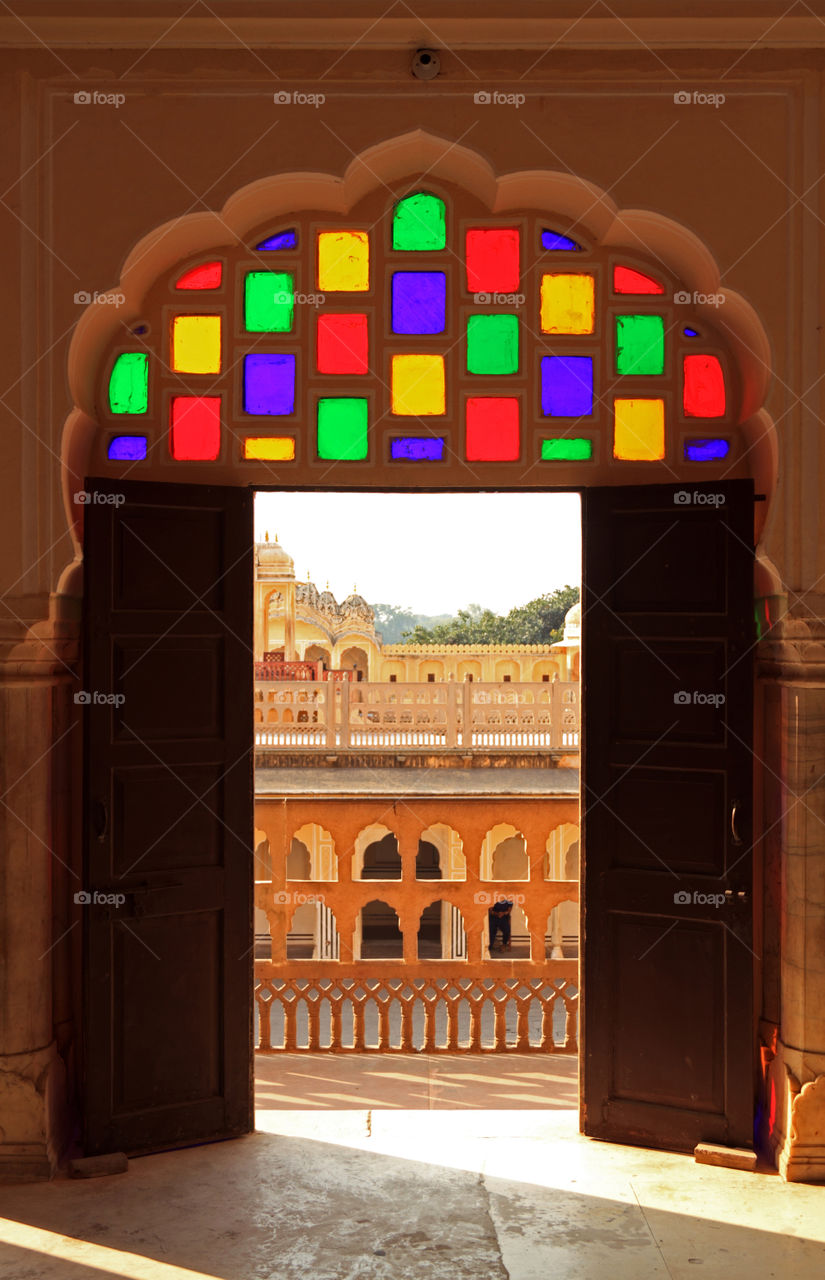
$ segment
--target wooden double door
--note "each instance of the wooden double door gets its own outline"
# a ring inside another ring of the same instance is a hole
[[[744,1145],[751,1140],[753,1104],[753,955],[751,950],[752,486],[744,481],[685,490],[672,486],[584,490],[583,699],[583,1129],[595,1137],[688,1149],[701,1139]],[[251,1062],[253,826],[252,665],[252,494],[248,490],[91,480],[85,527],[85,690],[84,907],[84,1119],[86,1152],[144,1151],[237,1135],[253,1127]]]

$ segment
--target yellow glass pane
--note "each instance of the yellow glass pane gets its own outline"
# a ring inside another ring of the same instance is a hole
[[[592,275],[576,273],[543,274],[541,284],[541,331],[545,333],[568,334],[588,334],[594,332],[595,294],[595,281]]]
[[[398,355],[392,357],[391,384],[391,404],[393,414],[408,416],[440,415],[445,413],[445,373],[443,356],[435,355]]]
[[[221,369],[221,317],[216,315],[177,315],[172,320],[172,367],[175,372],[202,374],[218,373]]]
[[[323,292],[363,292],[369,290],[369,237],[366,231],[331,231],[318,233],[318,288]]]
[[[617,459],[650,461],[663,459],[665,455],[665,436],[664,401],[660,399],[615,399],[614,404],[615,417],[614,432],[614,455]]]
[[[295,456],[295,442],[293,438],[285,437],[247,437],[244,442],[244,458],[248,460],[279,461],[292,461]]]

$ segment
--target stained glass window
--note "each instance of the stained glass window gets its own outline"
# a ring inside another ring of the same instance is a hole
[[[255,247],[256,251],[275,251],[295,248],[297,245],[297,232],[293,229],[289,229],[275,234],[258,243]]]
[[[391,308],[391,328],[395,334],[432,335],[444,333],[446,328],[446,275],[442,272],[403,272],[394,272],[392,279]]]
[[[514,228],[491,228],[471,229],[466,233],[465,260],[467,287],[470,293],[517,293],[520,285],[519,231]]]
[[[222,281],[222,263],[218,261],[211,261],[197,266],[187,271],[177,280],[175,288],[179,290],[210,290],[220,288]]]
[[[431,193],[419,192],[400,200],[395,207],[392,226],[392,246],[394,250],[407,251],[438,251],[446,248],[446,218],[444,201]]]
[[[124,352],[117,356],[109,378],[109,401],[110,409],[113,414],[146,414],[148,407],[148,355],[143,352]]]
[[[435,437],[396,437],[391,440],[391,459],[396,460],[421,461],[440,461],[444,456],[445,443],[443,438]]]
[[[179,373],[208,374],[219,373],[221,368],[221,317],[217,315],[177,315],[172,321],[172,353],[171,364],[174,371]]]
[[[723,371],[718,357],[707,354],[692,354],[684,357],[683,366],[684,385],[683,402],[685,415],[691,417],[709,417],[714,418],[724,416],[726,407],[725,385]]]
[[[354,397],[330,397],[319,399],[317,411],[317,450],[319,458],[329,460],[354,461],[366,458],[368,454],[368,404],[366,398]]]
[[[133,461],[141,461],[147,457],[148,447],[147,437],[142,435],[120,435],[111,439],[107,452],[107,456],[110,460]]]
[[[290,332],[293,326],[294,312],[294,278],[293,273],[265,271],[253,271],[246,274],[244,301],[244,325],[248,332]]]
[[[466,405],[466,454],[469,461],[500,461],[517,460],[520,455],[519,402],[516,398],[500,397],[470,397]]]
[[[492,463],[503,477],[521,475],[505,464],[591,464],[627,470],[627,463],[718,463],[730,456],[735,412],[722,343],[690,310],[691,295],[665,280],[655,264],[622,262],[615,247],[587,244],[535,214],[480,215],[470,201],[459,211],[435,192],[420,190],[398,197],[387,221],[347,214],[350,225],[318,224],[316,213],[227,249],[223,244],[171,272],[162,296],[178,305],[142,317],[131,331],[134,351],[112,349],[98,397],[108,415],[104,452],[111,464],[149,469],[161,458],[202,463],[274,463],[303,484],[303,470],[324,461],[354,464],[385,466],[447,462]],[[154,418],[168,412],[167,431],[160,440]],[[128,418],[141,417],[139,431],[118,430]],[[522,264],[522,241],[538,252]]]
[[[472,315],[467,321],[467,369],[469,373],[486,375],[495,374],[502,375],[516,373],[519,367],[519,340],[518,317],[508,314]]]
[[[653,461],[665,458],[664,402],[660,399],[624,398],[614,400],[614,456],[618,459],[629,461]]]
[[[621,315],[616,318],[616,349],[615,366],[617,374],[630,375],[658,375],[664,371],[664,323],[661,316],[648,314],[638,315]]]
[[[272,461],[292,461],[295,457],[295,442],[293,437],[247,437],[244,441],[243,457],[247,460]]]
[[[684,455],[686,460],[695,461],[710,461],[721,460],[728,456],[730,449],[730,442],[722,438],[712,438],[700,439],[686,439],[684,446]]]
[[[552,417],[578,417],[591,414],[593,410],[593,358],[588,356],[548,356],[541,359],[541,401],[543,414]]]
[[[541,234],[541,241],[543,249],[551,251],[580,251],[581,247],[576,241],[567,236],[552,230],[544,229]]]
[[[171,400],[171,455],[178,460],[215,460],[220,451],[220,418],[221,398],[217,396],[177,396]]]
[[[392,357],[391,374],[391,405],[393,414],[409,416],[442,415],[445,411],[445,378],[444,359],[441,355],[419,354],[400,354]]]
[[[595,282],[593,276],[586,274],[557,273],[544,275],[541,282],[541,329],[543,333],[578,335],[591,334],[594,330],[595,304]]]
[[[367,316],[363,314],[321,314],[317,317],[317,368],[319,373],[334,374],[364,374],[368,372],[369,349]]]
[[[559,437],[561,438],[543,439],[541,447],[541,459],[547,461],[561,461],[566,462],[591,460],[593,453],[593,445],[591,440],[578,437]]]
[[[364,292],[369,290],[369,237],[367,231],[322,231],[318,237],[317,285],[322,292]]]
[[[659,295],[665,292],[664,285],[656,279],[640,271],[624,266],[618,265],[614,267],[613,280],[614,293],[623,294],[632,294],[637,295],[652,294]]]
[[[292,353],[274,354],[253,353],[245,356],[243,373],[244,385],[244,409],[246,413],[264,415],[288,415],[295,410],[295,378],[296,358]]]

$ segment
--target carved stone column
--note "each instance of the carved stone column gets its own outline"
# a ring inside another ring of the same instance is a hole
[[[73,896],[82,888],[79,869],[79,817],[73,798],[79,796],[80,736],[79,708],[72,702],[76,686],[71,662],[76,658],[76,625],[71,618],[57,619],[30,628],[5,622],[0,633],[0,878],[0,1181],[47,1177],[54,1172],[65,1150],[72,1123],[75,1051],[79,1011],[80,907]]]
[[[765,790],[762,821],[768,909],[765,914],[765,995],[767,1014],[762,1023],[763,1098],[760,1128],[762,1139],[773,1148],[781,1174],[791,1181],[825,1181],[825,617],[794,608],[760,647],[760,675],[764,685],[765,719],[763,741],[778,757],[778,770],[766,759],[761,763]],[[779,899],[778,966],[772,964],[771,900],[776,893]],[[771,880],[771,839],[779,832],[778,875]],[[778,1013],[773,1009],[772,978],[778,969]]]

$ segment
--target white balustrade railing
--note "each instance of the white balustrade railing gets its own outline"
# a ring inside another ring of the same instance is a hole
[[[260,748],[330,751],[439,750],[521,752],[542,749],[578,752],[580,723],[580,687],[578,682],[504,683],[461,682],[427,683],[374,683],[258,681],[255,685],[255,743]]]

